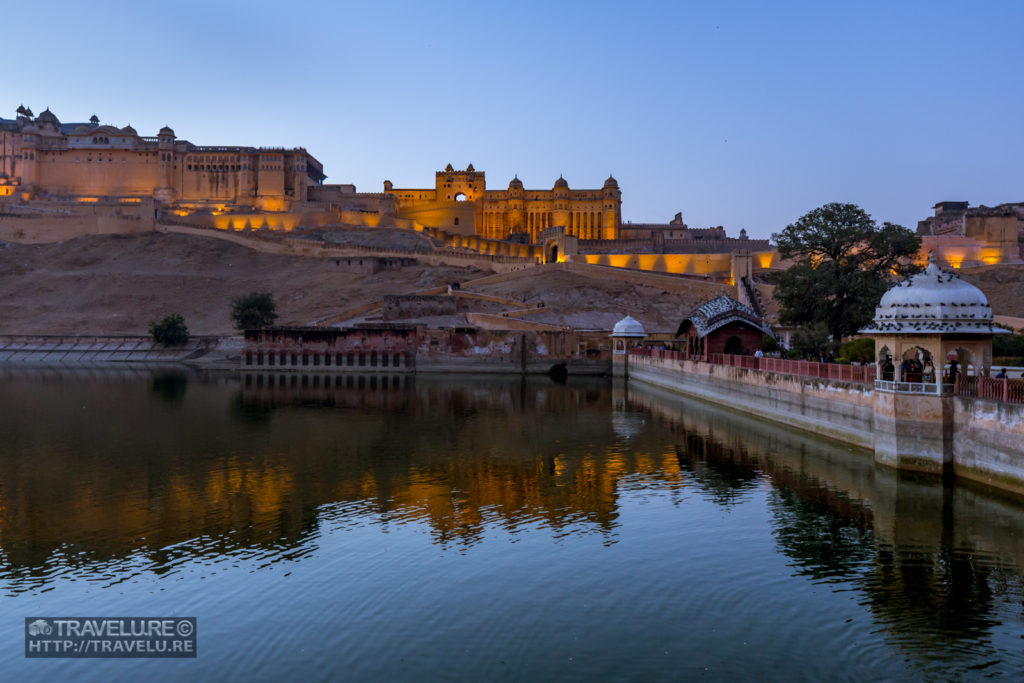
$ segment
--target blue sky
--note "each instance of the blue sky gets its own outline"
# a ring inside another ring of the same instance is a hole
[[[49,2],[4,31],[9,64],[0,91],[0,115],[10,118],[22,102],[38,113],[48,105],[63,120],[85,120],[95,112],[106,124],[131,125],[147,136],[166,123],[193,143],[304,146],[324,163],[329,182],[354,182],[360,191],[380,191],[386,178],[400,187],[432,187],[434,170],[471,163],[498,189],[517,173],[528,188],[549,188],[561,173],[573,187],[599,187],[610,172],[621,182],[624,220],[667,221],[679,210],[692,228],[723,224],[732,236],[745,227],[751,236],[765,237],[825,201],[857,202],[876,218],[914,227],[938,200],[970,200],[974,205],[1024,200],[1024,53],[1018,40],[1024,25],[1024,2],[518,2],[218,2],[98,2]]]

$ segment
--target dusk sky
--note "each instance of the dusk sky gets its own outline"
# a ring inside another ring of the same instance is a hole
[[[528,188],[549,189],[560,173],[576,188],[597,188],[612,172],[623,190],[623,220],[666,222],[679,210],[691,228],[722,224],[733,237],[744,227],[752,237],[767,237],[812,208],[830,201],[856,202],[875,217],[914,228],[938,200],[966,200],[978,205],[1024,201],[1024,65],[1024,2],[777,2],[722,3],[648,2],[484,3],[401,2],[49,2],[4,31],[8,67],[0,100],[0,116],[11,118],[20,103],[39,113],[48,105],[62,121],[84,121],[95,112],[105,124],[131,125],[148,136],[167,123],[192,143],[305,147],[324,164],[329,183],[354,183],[360,191],[379,192],[386,178],[399,187],[432,187],[434,172],[448,164],[486,171],[488,187],[500,189],[517,173]]]

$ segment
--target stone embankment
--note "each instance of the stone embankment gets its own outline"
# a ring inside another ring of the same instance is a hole
[[[634,350],[628,357],[629,380],[653,385],[758,417],[871,450],[877,462],[900,469],[953,475],[1024,495],[1024,404],[999,400],[1000,395],[1012,400],[1020,393],[1004,382],[1002,394],[979,389],[974,396],[963,395],[971,383],[956,384],[956,393],[930,396],[877,390],[874,383],[784,373],[716,363],[681,359],[674,354]],[[886,454],[896,440],[905,451],[918,442],[924,452],[939,443],[938,460],[906,458],[891,460]]]
[[[222,364],[238,367],[243,340],[237,337],[192,337],[184,345],[166,346],[154,343],[149,336],[67,336],[45,335],[1,335],[0,340],[0,363],[31,366],[64,365],[95,365],[131,363],[162,364],[190,363],[207,365]]]

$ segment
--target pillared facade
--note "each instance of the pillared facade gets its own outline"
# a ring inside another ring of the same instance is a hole
[[[384,183],[385,194],[394,198],[396,214],[400,217],[413,219],[424,225],[494,239],[517,239],[536,243],[541,232],[549,227],[564,226],[568,235],[584,239],[619,239],[621,230],[621,192],[615,179],[610,176],[599,189],[571,189],[565,178],[559,177],[550,190],[525,189],[521,180],[514,176],[505,190],[487,190],[484,172],[475,170],[471,164],[464,170],[456,170],[450,165],[435,174],[435,187],[431,189],[395,189],[389,180]]]

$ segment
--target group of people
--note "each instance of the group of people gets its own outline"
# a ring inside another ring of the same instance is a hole
[[[929,357],[923,363],[919,358],[913,357],[900,362],[900,382],[931,383],[935,378],[935,368]],[[888,381],[894,381],[895,367],[891,356],[887,356],[881,365],[881,379]],[[956,361],[950,361],[950,382],[955,382],[955,378],[958,371]]]

